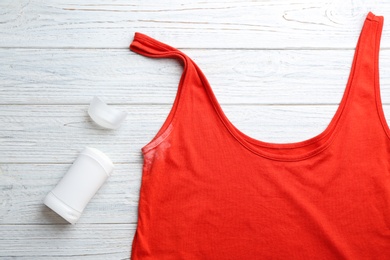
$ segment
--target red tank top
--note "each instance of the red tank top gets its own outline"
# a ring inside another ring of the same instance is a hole
[[[254,139],[237,129],[224,114],[204,74],[190,58],[180,51],[140,33],[136,33],[130,49],[143,55],[156,58],[168,57],[179,60],[185,65],[173,106],[165,122],[153,140],[142,148],[144,160],[138,212],[138,223],[132,246],[131,259],[157,259],[212,260],[292,259],[390,259],[390,132],[384,116],[379,89],[378,57],[383,21],[383,16],[376,16],[370,12],[366,18],[357,45],[349,78],[339,107],[324,131],[314,137],[304,141],[292,143],[270,143]]]

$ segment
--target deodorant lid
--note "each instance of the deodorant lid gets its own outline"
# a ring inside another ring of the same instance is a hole
[[[110,176],[114,168],[114,164],[113,163],[109,157],[99,150],[95,148],[89,147],[85,147],[85,149],[80,153],[82,154],[90,157],[98,162],[103,168],[108,176]]]
[[[125,119],[127,115],[127,112],[123,111],[121,111],[108,105],[95,95],[94,97],[90,103],[88,111],[88,113],[93,120],[99,125],[105,128],[111,129],[115,129],[119,128],[122,123]]]

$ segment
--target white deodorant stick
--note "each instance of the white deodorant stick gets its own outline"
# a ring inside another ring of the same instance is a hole
[[[44,199],[44,204],[46,205],[69,222],[73,224],[78,220],[87,204],[111,174],[113,170],[113,164],[109,157],[97,149],[89,147],[86,147],[79,155],[67,172],[57,185]]]

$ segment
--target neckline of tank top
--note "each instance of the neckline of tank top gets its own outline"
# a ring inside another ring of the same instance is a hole
[[[301,161],[312,157],[324,151],[332,143],[340,129],[348,111],[344,111],[348,101],[353,84],[354,72],[357,68],[357,64],[359,57],[359,53],[361,49],[358,48],[359,41],[363,42],[365,39],[359,37],[355,50],[351,67],[349,71],[348,79],[344,89],[344,93],[336,111],[331,120],[323,131],[313,137],[301,141],[284,143],[278,143],[268,142],[253,138],[239,130],[228,118],[222,109],[218,101],[214,95],[212,95],[212,102],[221,120],[232,136],[246,148],[255,154],[268,159],[278,161]],[[370,21],[383,22],[383,16],[375,16],[372,12],[368,12],[360,32],[362,36],[364,28]],[[319,144],[315,147],[298,155],[294,154],[294,149],[316,144],[325,138],[327,138],[324,142]],[[278,150],[279,149],[289,150],[289,153],[281,154],[272,153],[264,151],[265,148]],[[206,83],[211,91],[212,91],[211,85],[207,82]]]
[[[345,85],[344,93],[336,111],[328,125],[323,131],[311,138],[301,141],[285,143],[279,143],[267,142],[253,138],[239,130],[227,117],[221,108],[215,97],[213,102],[218,114],[222,121],[233,137],[242,144],[245,148],[258,155],[271,160],[282,161],[298,161],[310,158],[324,151],[332,143],[340,129],[343,122],[348,112],[345,108],[348,101],[353,84],[354,72],[357,68],[357,64],[360,50],[358,46],[359,41],[364,42],[365,39],[359,37],[355,50],[352,65],[350,69],[347,83]],[[363,34],[364,27],[371,21],[375,21],[379,22],[383,21],[383,17],[374,15],[371,11],[367,15],[361,28],[360,34]],[[279,150],[278,149],[290,150],[285,154],[278,154],[264,151],[264,148]],[[316,146],[300,154],[294,154],[294,149],[301,148],[311,145]],[[325,138],[327,138],[323,143],[318,143]],[[362,35],[366,37],[368,35]]]
[[[236,139],[244,148],[257,155],[270,160],[279,161],[301,161],[312,157],[324,151],[331,144],[341,127],[342,122],[346,115],[344,109],[347,103],[353,80],[354,71],[356,70],[356,65],[359,52],[359,48],[358,47],[359,41],[364,40],[359,37],[355,50],[351,67],[349,71],[348,79],[344,89],[344,93],[336,111],[331,120],[323,131],[311,138],[301,141],[285,143],[278,143],[268,142],[253,138],[239,130],[228,118],[222,109],[216,97],[213,92],[212,88],[204,74],[202,81],[208,91],[208,95],[217,114],[221,121],[232,137]],[[167,50],[172,50],[173,48],[166,44],[141,33],[136,33],[135,37],[142,40],[145,43],[158,46]],[[376,16],[371,12],[368,13],[361,28],[360,35],[362,35],[365,26],[371,21],[383,22],[383,16]],[[293,153],[294,149],[310,145],[314,145],[325,138],[327,138],[324,142],[319,144],[315,147],[298,155]],[[264,148],[273,149],[277,150],[282,149],[289,150],[289,154],[277,154],[264,151]],[[180,50],[175,50],[179,53],[183,53]],[[184,80],[180,82],[183,84]]]

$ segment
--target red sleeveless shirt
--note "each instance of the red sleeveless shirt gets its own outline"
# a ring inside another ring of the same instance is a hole
[[[378,58],[383,18],[370,12],[366,18],[357,45],[349,78],[339,107],[325,130],[316,136],[304,141],[292,143],[270,143],[254,139],[237,129],[224,114],[204,74],[190,58],[180,51],[140,33],[136,33],[130,48],[135,52],[154,58],[172,58],[182,61],[184,69],[173,106],[165,122],[153,140],[142,148],[144,162],[138,212],[138,223],[132,246],[132,260],[198,259],[205,260],[243,259],[247,260],[258,259],[390,259],[390,132],[383,113],[379,84]]]

